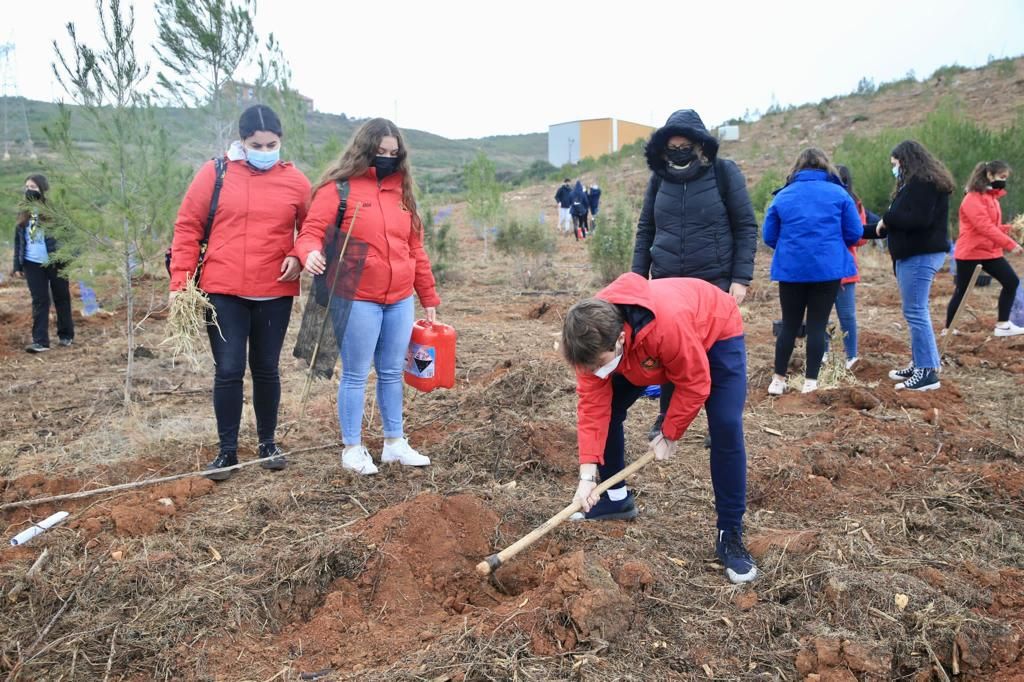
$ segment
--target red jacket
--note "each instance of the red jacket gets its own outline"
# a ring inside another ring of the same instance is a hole
[[[850,277],[841,279],[841,284],[856,283],[860,281],[859,270],[859,264],[857,254],[858,247],[864,245],[868,240],[862,239],[848,248],[853,258],[857,273]],[[862,225],[867,222],[866,212],[861,202],[855,198],[855,202]]]
[[[676,387],[661,429],[666,438],[676,441],[684,433],[710,395],[711,379],[707,351],[718,341],[743,335],[742,319],[735,298],[703,280],[688,278],[669,278],[650,280],[634,273],[626,273],[595,296],[614,304],[639,306],[653,313],[654,318],[634,332],[628,321],[624,328],[626,339],[622,358],[615,371],[636,386],[672,383]],[[613,388],[611,376],[602,380],[589,371],[577,369],[579,462],[602,464],[611,413]]]
[[[390,305],[408,297],[415,291],[424,307],[435,307],[440,304],[428,256],[423,248],[422,229],[414,229],[412,214],[402,207],[402,176],[400,172],[389,175],[378,185],[375,169],[371,167],[363,176],[350,178],[345,225],[349,226],[356,206],[361,206],[351,237],[365,241],[368,246],[367,257],[355,297],[360,300]],[[317,190],[296,242],[296,253],[304,265],[311,251],[323,251],[324,232],[335,223],[340,200],[334,184],[325,184]]]
[[[290,164],[280,163],[265,172],[257,171],[244,160],[229,161],[219,199],[199,284],[203,292],[256,297],[295,296],[299,294],[299,282],[276,282],[281,275],[281,265],[286,256],[293,255],[296,229],[305,216],[311,185],[300,171]],[[199,169],[183,200],[175,223],[171,259],[171,290],[180,290],[196,267],[215,181],[215,164],[210,160]]]
[[[988,260],[1002,257],[1005,251],[1010,251],[1018,245],[1009,235],[1010,226],[1002,223],[1002,213],[999,199],[1006,194],[1005,190],[988,190],[984,192],[971,191],[966,193],[959,210],[959,236],[955,245],[955,259],[960,260]]]

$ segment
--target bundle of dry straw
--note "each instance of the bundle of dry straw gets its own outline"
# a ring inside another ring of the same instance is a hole
[[[198,287],[193,277],[188,277],[185,288],[176,293],[171,302],[167,323],[167,338],[160,344],[170,346],[173,358],[184,357],[193,368],[199,370],[202,366],[201,359],[207,351],[207,326],[214,326],[223,339],[217,319],[216,311],[205,292]]]

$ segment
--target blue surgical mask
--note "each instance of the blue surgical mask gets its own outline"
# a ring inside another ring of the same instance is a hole
[[[280,147],[269,151],[256,150],[247,148],[245,150],[247,162],[256,169],[265,171],[277,164],[280,158]]]
[[[898,179],[899,177],[900,172],[900,168],[899,164],[896,164],[892,166],[892,173],[894,177]]]

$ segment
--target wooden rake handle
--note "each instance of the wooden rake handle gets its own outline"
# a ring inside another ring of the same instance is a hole
[[[982,267],[980,264],[975,266],[967,287],[948,327],[946,333],[946,337],[943,338],[941,346],[941,352],[943,355],[953,335],[954,330],[961,315],[966,306],[967,301],[982,271]]]
[[[571,516],[582,509],[581,504],[575,501],[514,543],[498,553],[490,555],[476,566],[476,571],[483,575],[489,575],[504,563],[513,558],[541,538],[549,533]],[[654,460],[655,456],[652,451],[647,453],[615,475],[602,482],[596,487],[594,492],[599,495],[639,470]]]

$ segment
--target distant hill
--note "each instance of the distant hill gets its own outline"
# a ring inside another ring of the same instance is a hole
[[[537,160],[547,160],[547,133],[539,133],[453,140],[419,130],[403,129],[421,184],[446,184],[480,150],[484,151],[496,165],[498,170],[513,173],[524,170]],[[182,150],[182,159],[195,164],[210,156],[207,139],[199,136],[208,129],[205,114],[196,110],[168,107],[157,110],[159,124],[170,133],[172,141]],[[354,119],[341,115],[312,112],[306,118],[308,142],[314,145],[324,145],[333,137],[345,144],[364,119]],[[26,99],[25,104],[31,133],[38,153],[45,157],[49,151],[43,127],[57,117],[57,104]],[[81,116],[74,115],[76,107],[72,106],[73,135],[82,145],[87,146],[96,142],[96,136]],[[20,131],[15,118],[11,125],[11,133],[16,136]],[[319,169],[303,169],[314,174]]]

